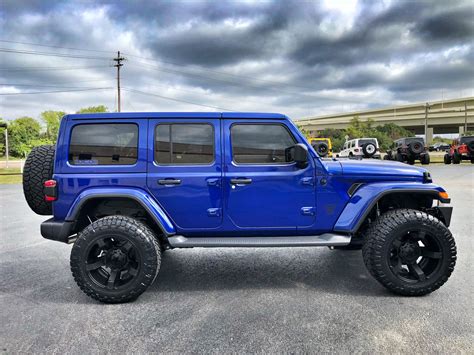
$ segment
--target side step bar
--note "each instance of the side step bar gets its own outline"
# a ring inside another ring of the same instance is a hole
[[[176,235],[168,238],[168,242],[172,248],[212,247],[297,247],[320,246],[341,246],[348,245],[351,240],[351,235],[325,233],[325,234],[313,236],[288,236],[266,237],[193,237],[188,238],[180,235]]]

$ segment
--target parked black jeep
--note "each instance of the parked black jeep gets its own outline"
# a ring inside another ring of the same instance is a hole
[[[430,157],[427,149],[425,146],[423,138],[415,137],[410,137],[408,138],[402,138],[395,141],[394,142],[390,150],[388,150],[384,160],[394,160],[407,163],[413,165],[415,160],[419,160],[424,165],[430,163]]]

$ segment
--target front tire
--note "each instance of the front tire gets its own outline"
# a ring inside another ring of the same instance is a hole
[[[448,165],[451,164],[451,157],[447,152],[444,156],[444,164]]]
[[[407,296],[420,296],[433,292],[444,284],[453,272],[456,260],[456,248],[454,239],[448,228],[436,218],[424,212],[408,209],[398,209],[387,212],[374,222],[367,233],[367,239],[363,246],[363,259],[368,270],[377,281],[394,293]]]
[[[132,218],[123,216],[109,216],[100,219],[87,226],[79,235],[72,249],[70,263],[72,273],[76,282],[83,292],[94,299],[106,303],[118,303],[127,302],[135,299],[140,295],[152,284],[158,273],[161,261],[161,251],[156,237],[150,228],[144,224]]]

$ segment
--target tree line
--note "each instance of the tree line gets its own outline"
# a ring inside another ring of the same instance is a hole
[[[9,154],[14,157],[25,158],[29,153],[33,147],[41,145],[55,144],[57,137],[61,118],[67,113],[62,111],[56,111],[48,110],[40,114],[41,122],[35,119],[27,116],[20,117],[10,121],[6,121],[0,118],[0,123],[6,123],[8,131]],[[80,108],[76,113],[87,113],[108,112],[107,107],[103,105]],[[6,146],[5,145],[5,129],[3,126],[0,130],[0,155],[5,155]]]

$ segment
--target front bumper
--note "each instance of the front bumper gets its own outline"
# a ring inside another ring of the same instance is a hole
[[[73,234],[72,231],[73,230],[74,222],[70,221],[55,221],[54,218],[51,218],[41,223],[41,235],[46,239],[63,242],[64,243],[68,243],[69,240],[69,236]]]
[[[437,206],[431,208],[427,210],[427,212],[440,220],[444,223],[446,227],[450,227],[450,222],[451,220],[453,207],[449,206]]]

